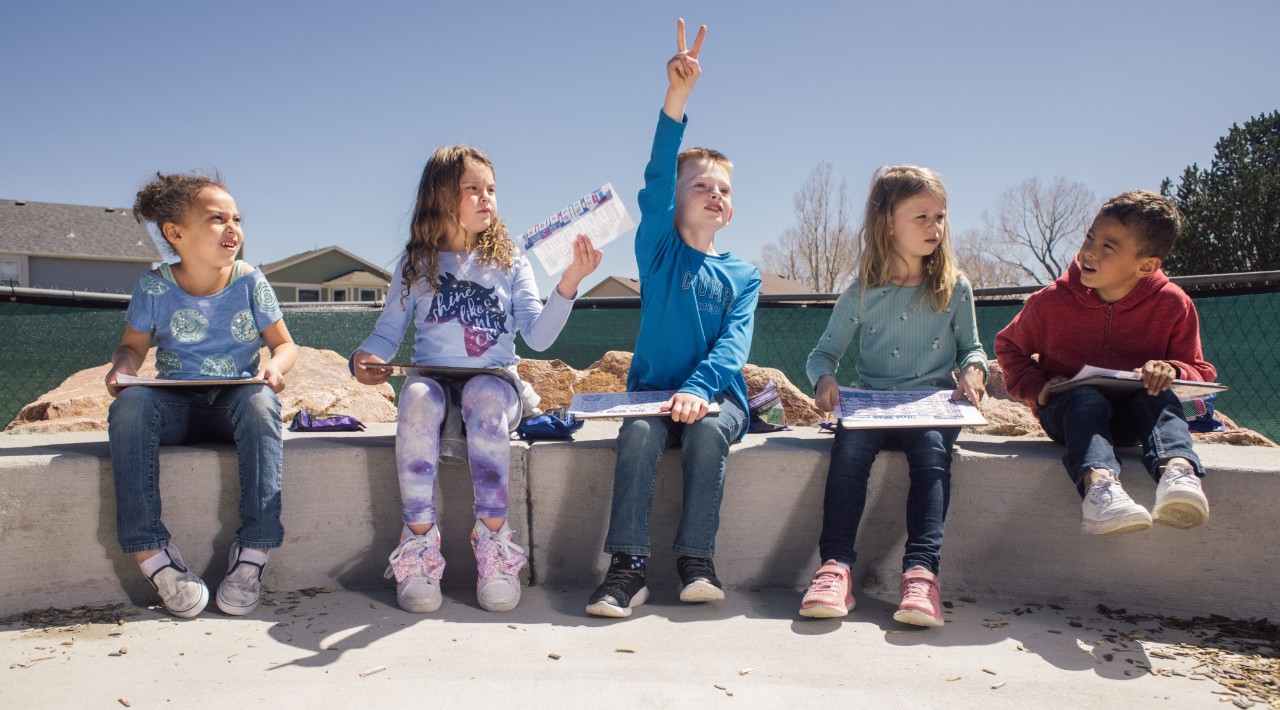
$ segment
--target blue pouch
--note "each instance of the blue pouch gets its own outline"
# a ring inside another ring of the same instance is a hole
[[[554,440],[562,440],[571,439],[573,434],[583,426],[585,422],[563,408],[559,408],[525,419],[515,430],[522,441]]]
[[[315,416],[304,409],[300,409],[290,423],[289,430],[294,432],[305,431],[362,431],[366,428],[359,420],[351,416],[338,414],[331,415]]]

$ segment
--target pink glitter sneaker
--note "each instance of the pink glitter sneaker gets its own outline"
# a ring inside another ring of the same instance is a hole
[[[499,531],[491,531],[478,519],[470,536],[477,563],[477,598],[481,607],[488,611],[510,611],[518,605],[521,594],[521,586],[518,574],[527,561],[524,549],[512,541],[513,531],[506,522]]]
[[[397,602],[403,610],[413,613],[430,613],[439,609],[442,603],[440,584],[445,564],[440,548],[441,541],[438,524],[419,537],[406,526],[402,529],[401,542],[389,557],[389,566],[383,576],[397,580]]]

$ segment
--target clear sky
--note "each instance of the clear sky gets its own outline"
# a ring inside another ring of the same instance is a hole
[[[953,232],[977,227],[1003,191],[1033,176],[1081,181],[1101,198],[1132,187],[1154,188],[1192,163],[1209,164],[1215,142],[1234,124],[1280,107],[1280,3],[1275,0],[882,3],[757,1],[608,3],[462,2],[78,2],[18,0],[0,12],[0,198],[124,207],[153,172],[217,168],[246,216],[248,259],[257,264],[332,244],[389,267],[403,248],[416,185],[427,156],[439,145],[468,142],[485,150],[495,163],[501,215],[515,235],[604,182],[613,181],[632,209],[666,86],[664,63],[675,51],[675,18],[709,26],[702,54],[703,76],[691,100],[686,144],[718,148],[734,159],[735,220],[717,238],[717,246],[752,261],[793,222],[792,197],[818,162],[828,161],[860,205],[871,173],[885,163],[916,163],[936,168],[949,188]],[[608,275],[636,275],[629,234],[608,247],[602,267],[583,283],[588,287]],[[544,297],[556,282],[535,267]]]

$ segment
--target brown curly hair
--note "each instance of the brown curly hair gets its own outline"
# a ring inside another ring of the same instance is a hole
[[[1125,192],[1108,199],[1100,209],[1099,215],[1116,219],[1129,228],[1136,231],[1139,239],[1139,256],[1156,256],[1163,261],[1167,258],[1183,226],[1183,218],[1176,204],[1170,199],[1150,191],[1137,189]]]
[[[138,191],[132,212],[138,222],[153,222],[160,232],[161,242],[172,252],[163,233],[164,224],[180,223],[191,208],[201,190],[213,186],[225,191],[226,187],[216,170],[212,176],[197,172],[176,174],[167,174],[157,171],[156,177]]]
[[[410,236],[405,248],[401,301],[406,302],[414,283],[421,281],[428,292],[434,290],[439,268],[438,253],[443,245],[463,228],[456,212],[461,199],[461,181],[469,165],[481,165],[493,172],[492,161],[481,151],[468,145],[438,147],[427,161],[418,186],[416,203],[410,229]],[[508,237],[507,229],[496,213],[488,229],[482,233],[472,250],[478,252],[483,263],[499,268],[510,268],[515,258],[515,247]]]

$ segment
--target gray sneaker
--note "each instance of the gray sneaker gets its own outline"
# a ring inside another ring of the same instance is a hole
[[[1167,466],[1158,483],[1154,511],[1155,522],[1181,529],[1196,527],[1208,521],[1209,517],[1209,508],[1207,498],[1203,492],[1200,479],[1190,465],[1180,463]]]
[[[1118,478],[1113,472],[1107,471],[1088,490],[1082,504],[1082,530],[1084,534],[1102,535],[1135,532],[1147,529],[1152,525],[1152,517],[1144,507],[1136,503],[1123,489]]]
[[[440,585],[445,565],[441,550],[441,541],[438,523],[427,532],[418,537],[405,525],[402,530],[401,542],[389,557],[389,565],[383,576],[396,579],[398,605],[404,610],[413,613],[430,613],[439,609],[442,604]]]
[[[259,564],[240,558],[241,546],[234,542],[230,550],[227,574],[219,586],[216,597],[216,604],[221,611],[229,615],[238,616],[245,616],[253,612],[259,604],[261,589],[261,575],[265,564]]]
[[[167,555],[169,562],[147,578],[157,591],[165,608],[173,615],[182,618],[191,618],[197,616],[207,605],[209,593],[207,587],[200,577],[186,567],[176,547],[170,544],[159,553]]]

